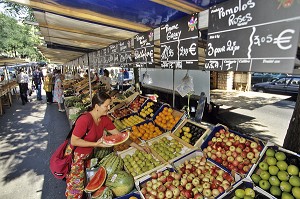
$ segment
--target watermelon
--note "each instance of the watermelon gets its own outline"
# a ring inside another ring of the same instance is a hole
[[[112,152],[113,152],[113,147],[100,148],[96,147],[98,148],[95,148],[94,153],[94,157],[98,158],[100,160],[104,158],[104,157],[108,155]]]
[[[116,134],[108,136],[103,136],[102,139],[104,144],[112,146],[121,144],[128,140],[129,138],[129,132],[124,132],[122,133]]]
[[[92,198],[95,199],[111,199],[113,198],[113,194],[110,188],[106,187],[107,186],[102,186],[102,187],[92,194]]]
[[[102,159],[99,163],[99,167],[100,166],[104,167],[107,173],[107,175],[111,175],[109,174],[113,173],[118,170],[123,170],[124,164],[124,162],[121,157],[117,156],[115,153],[111,153],[111,154]]]
[[[98,170],[91,179],[85,188],[85,192],[93,192],[99,189],[104,183],[106,179],[106,171],[104,167],[100,167]]]
[[[106,181],[105,186],[109,187],[112,191],[115,196],[117,197],[122,196],[131,192],[134,187],[134,180],[133,176],[125,171],[119,171],[121,170],[117,171],[108,176]]]

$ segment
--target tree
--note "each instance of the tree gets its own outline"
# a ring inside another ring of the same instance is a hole
[[[299,87],[298,94],[294,111],[293,112],[290,122],[289,127],[287,131],[286,138],[285,136],[283,147],[290,150],[295,152],[299,154],[300,152],[300,94],[299,96],[300,90],[300,85]]]

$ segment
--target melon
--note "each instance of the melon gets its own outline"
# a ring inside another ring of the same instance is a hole
[[[112,146],[121,144],[128,140],[129,138],[129,132],[122,132],[122,133],[110,135],[111,136],[103,136],[102,139],[104,144]]]
[[[125,171],[119,171],[121,170],[117,171],[108,176],[106,181],[105,186],[109,187],[112,191],[115,196],[117,197],[122,196],[131,192],[134,187],[134,180],[133,176]]]
[[[111,175],[109,174],[113,173],[118,170],[123,170],[124,164],[124,162],[121,157],[117,156],[115,153],[111,153],[111,154],[102,159],[99,163],[99,166],[101,166],[105,168],[107,175]]]
[[[104,167],[100,167],[98,170],[91,179],[85,188],[85,192],[93,192],[99,189],[104,183],[106,179],[106,175],[107,175],[106,171]]]
[[[106,187],[107,186],[102,186],[102,187],[92,194],[92,198],[95,199],[111,199],[113,198],[113,194],[110,188]]]
[[[113,152],[113,147],[106,147],[104,148],[96,147],[94,151],[94,157],[98,158],[100,160],[104,158],[106,156]]]

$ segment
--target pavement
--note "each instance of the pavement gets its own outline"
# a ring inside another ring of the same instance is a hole
[[[70,127],[65,113],[58,112],[58,108],[56,104],[47,105],[45,98],[45,93],[42,92],[44,101],[37,101],[35,92],[30,98],[30,102],[23,106],[20,99],[13,98],[13,105],[5,108],[6,113],[0,117],[0,198],[11,199],[61,199],[65,198],[64,193],[66,185],[64,181],[55,179],[50,172],[49,167],[49,159],[54,150],[62,143],[69,131]],[[215,90],[211,92],[211,100],[215,103],[222,104],[219,114],[217,115],[218,121],[228,126],[230,129],[255,136],[281,144],[285,135],[295,104],[295,102],[288,100],[287,96],[236,91],[228,92]]]
[[[290,96],[253,92],[233,91],[227,92],[220,90],[211,90],[211,101],[217,104],[221,104],[219,113],[217,116],[218,121],[223,124],[227,125],[230,129],[235,130],[244,134],[259,138],[267,141],[271,141],[281,146],[282,146],[289,124],[295,105],[295,101]]]

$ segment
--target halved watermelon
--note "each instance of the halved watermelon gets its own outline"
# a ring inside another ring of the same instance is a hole
[[[99,189],[104,183],[106,179],[106,174],[107,176],[105,168],[101,166],[96,173],[91,179],[85,188],[85,192],[93,192]]]
[[[106,187],[107,186],[101,186],[97,191],[92,194],[92,198],[94,199],[95,198],[99,198],[97,197],[101,196],[104,191]]]
[[[102,141],[103,139],[103,143],[107,145],[111,145],[112,146],[121,144],[129,139],[129,132],[123,132],[121,133],[108,136],[103,136]]]

